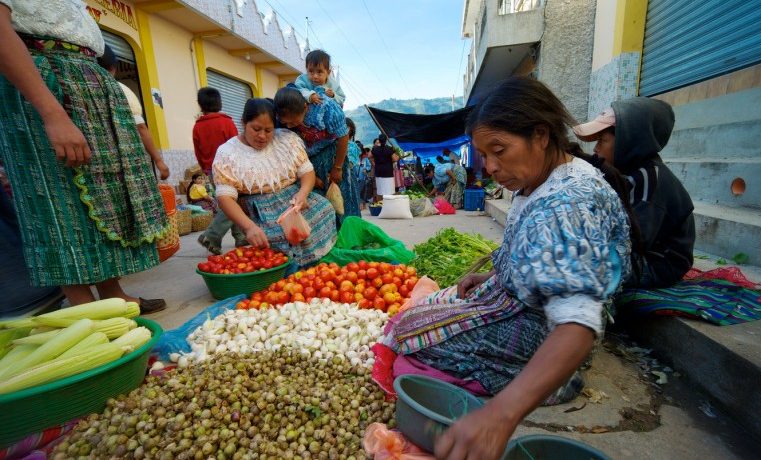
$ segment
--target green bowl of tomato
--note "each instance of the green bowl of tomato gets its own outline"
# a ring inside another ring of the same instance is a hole
[[[259,291],[282,279],[290,264],[289,260],[284,254],[270,250],[257,250],[250,248],[237,248],[223,255],[217,256],[209,256],[207,262],[199,263],[196,271],[204,280],[210,292],[215,299],[220,300],[241,294],[248,295],[254,292]]]

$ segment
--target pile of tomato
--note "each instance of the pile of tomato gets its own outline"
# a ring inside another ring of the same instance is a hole
[[[341,267],[333,263],[329,264],[323,263],[311,268],[297,272],[284,279],[270,285],[267,289],[252,294],[250,298],[237,303],[238,309],[265,308],[297,301],[308,302],[314,298],[328,298],[336,302],[357,303],[360,308],[374,308],[387,312],[391,315],[396,314],[419,280],[415,268],[404,265],[392,265],[388,263],[360,261]]]
[[[215,274],[237,274],[248,273],[265,270],[282,265],[288,261],[288,257],[281,252],[269,248],[265,249],[260,249],[249,246],[234,249],[222,255],[212,255],[208,257],[206,262],[199,263],[197,267],[200,271]]]

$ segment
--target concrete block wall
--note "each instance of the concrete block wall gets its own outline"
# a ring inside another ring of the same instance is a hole
[[[761,265],[761,87],[757,87],[674,105],[676,123],[669,143],[661,153],[664,160],[684,185],[694,201],[697,239],[695,248],[728,259],[739,253],[747,254],[751,265]]]

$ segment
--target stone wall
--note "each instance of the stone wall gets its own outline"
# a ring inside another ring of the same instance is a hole
[[[596,0],[545,0],[545,9],[544,34],[541,40],[541,46],[537,68],[537,75],[540,80],[549,86],[566,106],[573,117],[580,121],[585,121],[588,113],[588,100],[593,49]]]

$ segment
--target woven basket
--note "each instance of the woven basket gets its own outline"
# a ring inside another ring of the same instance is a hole
[[[188,234],[192,232],[192,211],[189,209],[184,209],[180,210],[177,210],[177,220],[178,232],[180,236]]]
[[[192,216],[192,226],[191,228],[193,232],[201,231],[206,229],[209,226],[213,219],[213,214],[209,213],[205,213],[201,214],[197,214]]]
[[[159,256],[159,260],[162,262],[166,260],[178,251],[180,247],[177,218],[176,201],[173,187],[166,184],[159,184],[159,190],[163,200],[169,223],[169,230],[164,237],[156,241]]]

